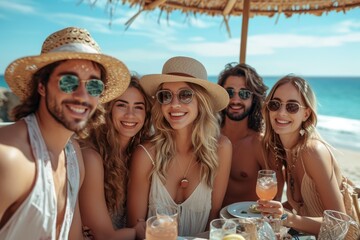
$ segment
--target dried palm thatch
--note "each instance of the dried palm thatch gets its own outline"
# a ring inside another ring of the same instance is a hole
[[[279,0],[251,0],[249,12],[250,17],[257,15],[267,16],[271,17],[278,13],[282,13],[289,17],[295,14],[311,14],[319,16],[330,11],[346,11],[352,8],[360,6],[360,0]],[[205,14],[213,16],[227,16],[232,15],[239,16],[243,14],[245,0],[122,0],[123,3],[128,3],[132,6],[136,5],[140,5],[143,10],[152,10],[157,7],[167,12],[170,12],[174,10],[179,10],[186,12]],[[108,0],[108,2],[114,2],[114,0]]]
[[[117,4],[119,3],[128,4],[132,7],[139,6],[139,12],[128,21],[127,24],[129,26],[141,12],[154,10],[156,8],[160,9],[163,12],[170,13],[175,10],[178,10],[186,14],[204,14],[212,16],[222,16],[226,25],[228,33],[230,33],[228,22],[229,16],[243,16],[242,21],[241,45],[240,52],[240,62],[245,62],[246,44],[249,18],[258,15],[272,17],[276,15],[284,14],[286,17],[290,17],[294,14],[310,14],[318,16],[331,11],[344,12],[356,7],[360,7],[360,0],[106,0],[111,5]]]

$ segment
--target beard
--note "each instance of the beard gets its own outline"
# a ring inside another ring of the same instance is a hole
[[[253,107],[247,108],[243,105],[242,106],[244,110],[244,112],[242,113],[233,113],[229,111],[229,109],[231,105],[230,105],[226,108],[225,112],[226,116],[231,120],[236,121],[241,121],[247,117],[251,114]]]
[[[51,97],[48,90],[47,92],[46,97],[46,105],[47,109],[50,114],[55,120],[55,121],[59,123],[67,129],[71,131],[76,132],[82,130],[86,125],[88,121],[91,117],[95,111],[95,107],[87,103],[83,103],[76,101],[63,101],[62,103],[58,103],[55,98],[51,98]],[[73,104],[85,106],[92,110],[91,111],[91,112],[86,118],[82,119],[71,119],[67,118],[63,111],[62,105],[64,105],[65,104]]]

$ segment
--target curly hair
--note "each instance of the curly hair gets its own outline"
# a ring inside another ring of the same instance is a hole
[[[126,190],[128,178],[128,162],[135,147],[141,142],[150,139],[151,119],[151,103],[143,90],[139,84],[139,78],[136,76],[132,76],[128,89],[132,87],[138,89],[144,98],[145,102],[145,110],[146,114],[144,124],[140,131],[132,138],[126,147],[120,147],[119,134],[112,121],[112,109],[116,102],[116,99],[109,102],[104,105],[105,110],[104,121],[101,125],[93,124],[88,125],[89,134],[87,138],[81,142],[82,147],[91,147],[99,153],[103,160],[105,197],[108,211],[113,215],[120,213],[124,213],[124,209],[126,198]],[[122,152],[121,149],[125,149]]]
[[[310,115],[307,120],[303,122],[301,128],[305,131],[298,144],[297,145],[297,151],[305,147],[309,139],[313,138],[318,139],[324,142],[319,134],[316,129],[317,120],[316,99],[315,94],[306,80],[298,76],[292,74],[283,77],[277,81],[270,91],[267,97],[264,105],[262,111],[264,118],[266,126],[263,141],[263,146],[266,152],[274,154],[274,156],[280,157],[281,159],[285,159],[285,150],[281,142],[279,135],[275,133],[274,129],[271,126],[269,111],[266,103],[272,99],[275,92],[279,87],[285,84],[290,83],[297,89],[300,94],[305,106],[311,110]]]
[[[208,186],[212,187],[216,172],[218,167],[217,144],[220,134],[220,128],[218,122],[219,117],[218,113],[214,111],[214,107],[211,98],[205,89],[198,85],[192,83],[188,83],[191,89],[193,89],[198,102],[198,115],[192,125],[192,132],[191,141],[196,160],[199,163],[201,171],[201,180],[206,182]],[[152,109],[154,126],[156,130],[152,140],[153,146],[156,150],[155,161],[156,162],[154,171],[158,172],[161,180],[165,184],[167,176],[167,171],[170,161],[175,157],[176,151],[176,144],[174,140],[174,131],[163,115],[160,104],[155,102]],[[158,89],[161,89],[162,85],[160,85]]]
[[[252,109],[249,116],[248,125],[249,128],[257,132],[261,132],[264,128],[263,119],[261,112],[262,106],[266,96],[266,92],[268,88],[264,83],[262,77],[257,73],[255,69],[248,65],[244,63],[238,64],[234,63],[230,63],[225,66],[225,68],[220,74],[218,78],[218,84],[223,87],[225,84],[228,77],[233,76],[244,77],[246,86],[253,94]],[[226,108],[220,112],[221,120],[221,126],[225,125],[225,120]]]

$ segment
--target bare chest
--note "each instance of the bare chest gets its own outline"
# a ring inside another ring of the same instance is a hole
[[[64,154],[62,153],[59,158],[57,164],[52,164],[52,172],[54,187],[55,194],[56,198],[57,210],[57,217],[56,224],[57,236],[60,232],[60,231],[64,217],[66,208],[67,190],[67,183],[68,181],[66,167],[66,163]]]
[[[256,151],[259,151],[259,149],[255,149],[252,145],[246,143],[242,144],[238,144],[233,147],[232,164],[230,176],[233,180],[242,181],[256,181],[257,176],[257,172],[261,169],[261,167],[257,158]]]

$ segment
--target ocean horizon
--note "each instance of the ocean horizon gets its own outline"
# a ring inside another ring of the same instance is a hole
[[[303,77],[308,81],[315,93],[318,104],[317,108],[318,114],[318,119],[317,128],[324,139],[326,141],[337,148],[344,148],[356,151],[360,151],[360,77],[327,77]],[[280,77],[276,76],[265,76],[263,78],[265,83],[270,89]],[[0,75],[0,87],[9,89],[3,75]],[[216,83],[217,81],[217,76],[209,76],[209,81]]]

